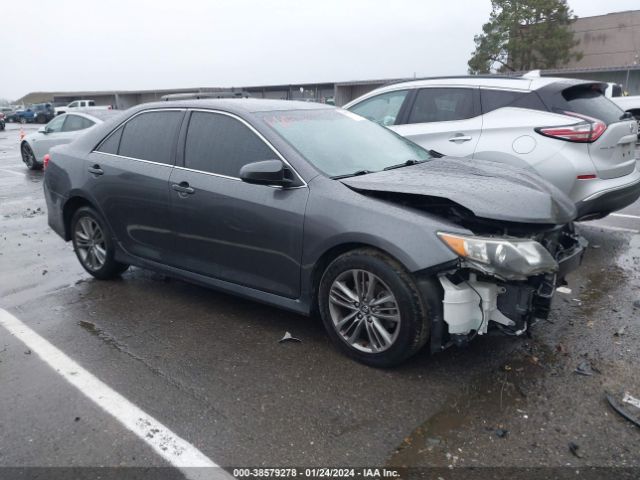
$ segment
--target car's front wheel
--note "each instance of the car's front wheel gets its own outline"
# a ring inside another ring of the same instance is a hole
[[[361,362],[376,367],[390,367],[399,364],[417,352],[426,343],[430,328],[428,310],[410,273],[394,259],[374,249],[358,249],[339,256],[328,266],[321,280],[318,295],[319,309],[325,327],[331,339],[343,352]]]
[[[71,226],[72,240],[75,253],[84,269],[94,277],[103,280],[116,278],[126,270],[128,265],[115,261],[115,245],[111,234],[106,223],[92,207],[80,207],[72,217]]]
[[[33,151],[26,141],[21,144],[21,154],[23,161],[30,170],[38,170],[43,167],[37,160]]]

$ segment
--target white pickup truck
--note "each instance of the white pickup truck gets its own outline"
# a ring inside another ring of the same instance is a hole
[[[68,111],[73,109],[94,110],[104,110],[113,108],[111,105],[105,106],[96,106],[94,100],[75,100],[67,105],[59,107],[55,107],[55,114],[56,116],[61,114],[68,113]]]

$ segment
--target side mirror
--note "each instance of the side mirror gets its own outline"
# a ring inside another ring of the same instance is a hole
[[[47,134],[51,131],[45,126],[42,126],[38,131],[38,133]]]
[[[294,180],[293,172],[280,160],[267,160],[265,161],[254,162],[243,166],[240,171],[240,177],[242,181],[254,184],[278,186],[285,187],[290,186]]]

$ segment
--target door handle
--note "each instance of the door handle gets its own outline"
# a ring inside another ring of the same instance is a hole
[[[92,174],[98,176],[102,175],[105,173],[104,172],[100,167],[98,164],[95,164],[87,169]]]
[[[467,135],[461,134],[457,134],[447,139],[451,142],[462,142],[471,141],[472,137]]]
[[[190,195],[195,193],[195,189],[191,187],[190,187],[188,182],[182,182],[179,184],[172,184],[171,188],[181,194],[186,194]]]

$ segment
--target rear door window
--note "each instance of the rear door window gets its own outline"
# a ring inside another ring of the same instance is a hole
[[[137,115],[125,124],[118,151],[119,155],[133,158],[167,164],[172,164],[173,148],[179,125],[183,115],[183,111],[150,111]]]
[[[400,90],[381,94],[365,100],[351,107],[349,110],[372,121],[384,126],[394,125],[399,115],[400,110],[408,93],[408,90]]]
[[[545,111],[547,110],[537,94],[534,92],[527,92],[503,90],[481,89],[481,102],[483,114],[502,108],[509,107],[513,107],[526,108]]]
[[[195,111],[191,115],[186,139],[185,152],[185,167],[192,169],[231,177],[238,178],[240,169],[246,164],[259,161],[270,160],[277,158],[275,152],[247,126],[238,120],[229,116],[221,114]]]
[[[425,88],[420,90],[416,96],[412,109],[409,115],[408,123],[422,123],[461,120],[471,118],[479,114],[476,108],[474,100],[474,90],[469,88]]]
[[[76,115],[67,115],[64,125],[62,129],[63,132],[68,132],[82,130],[90,127],[94,125],[94,122],[84,117]]]

